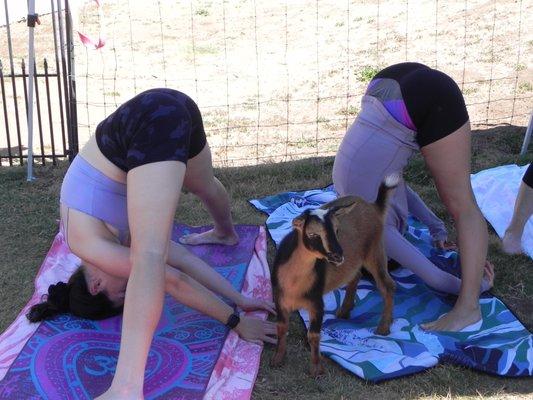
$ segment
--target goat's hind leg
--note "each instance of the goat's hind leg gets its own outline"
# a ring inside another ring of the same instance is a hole
[[[278,304],[277,309],[277,336],[278,340],[277,344],[276,351],[271,361],[270,365],[273,367],[277,367],[281,365],[285,356],[286,352],[287,340],[287,334],[290,314],[288,310],[281,308]]]
[[[346,319],[350,318],[350,313],[354,306],[355,295],[357,290],[357,287],[361,277],[361,271],[359,270],[356,274],[354,278],[348,283],[345,289],[345,296],[341,307],[337,310],[336,315],[337,318]]]
[[[311,351],[311,357],[310,374],[312,377],[316,377],[324,373],[324,368],[322,362],[319,348],[321,335],[320,333],[322,325],[324,312],[324,306],[322,296],[318,301],[313,302],[308,309],[310,317],[310,327],[308,333],[308,341]]]
[[[390,326],[392,322],[392,316],[394,300],[395,283],[388,272],[387,265],[386,256],[383,248],[381,247],[368,259],[365,265],[369,271],[373,276],[377,286],[384,300],[384,308],[382,314],[381,319],[375,333],[381,335],[388,335],[390,332]]]

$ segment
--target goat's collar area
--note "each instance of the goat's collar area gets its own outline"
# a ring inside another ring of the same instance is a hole
[[[325,217],[329,211],[328,209],[317,208],[312,210],[309,213],[309,215],[313,215],[317,217],[322,221],[325,221]]]

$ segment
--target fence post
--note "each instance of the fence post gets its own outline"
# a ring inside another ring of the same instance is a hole
[[[59,104],[61,127],[62,149],[64,155],[67,155],[65,126],[63,104],[63,99],[61,83],[60,65],[59,60],[58,45],[58,41],[57,36],[62,34],[58,30],[58,26],[56,23],[56,17],[55,0],[51,0],[52,19],[52,23],[54,35],[54,51],[55,65],[57,77],[57,83]],[[61,12],[60,8],[57,12],[57,17],[58,19]],[[62,52],[62,48],[60,51]]]
[[[17,99],[17,95],[15,77],[13,59],[13,55],[11,35],[9,15],[8,8],[7,0],[4,0],[5,15],[6,21],[6,29],[8,45],[8,49],[10,62],[10,67],[12,86],[14,103],[15,117],[17,133],[19,156],[20,165],[23,165],[23,159],[21,139],[20,125],[18,108]]]
[[[45,81],[47,101],[48,113],[49,124],[51,144],[52,160],[53,165],[56,165],[55,142],[53,126],[52,113],[52,109],[50,95],[50,87],[49,80],[48,63],[46,57],[44,60],[44,67]]]
[[[525,155],[528,149],[533,129],[533,113],[532,111],[530,118],[529,123],[527,127],[522,146],[520,153],[520,157],[521,156]]]
[[[39,141],[41,148],[41,159],[42,165],[45,165],[45,156],[44,145],[43,132],[42,123],[41,108],[39,92],[38,79],[38,75],[37,66],[34,59],[34,69],[33,67],[34,74],[33,79],[34,77],[35,96],[36,102],[37,116],[39,135]]]
[[[69,126],[71,131],[70,138],[71,142],[69,144],[72,151],[71,156],[71,161],[79,150],[77,120],[76,88],[75,75],[74,45],[73,40],[72,19],[69,4],[69,0],[65,0],[66,20],[66,35],[67,55],[68,77],[69,106],[70,112],[70,122]]]
[[[28,78],[29,95],[28,99],[27,118],[28,140],[28,152],[27,175],[27,181],[31,181],[35,179],[33,175],[33,109],[34,87],[34,79],[36,71],[35,65],[34,42],[34,33],[35,23],[40,23],[37,14],[35,14],[35,0],[29,0],[28,4],[27,25],[29,29],[28,48],[28,65],[29,69]],[[44,166],[44,150],[42,149],[43,156],[42,161]],[[38,100],[38,91],[37,93],[37,102]],[[40,114],[39,116],[39,124],[40,122]]]
[[[6,100],[5,91],[4,77],[3,72],[3,65],[0,59],[0,84],[2,101],[3,107],[5,124],[7,139],[9,165],[12,166],[13,164],[13,159],[11,149],[11,144],[9,128],[8,116]]]

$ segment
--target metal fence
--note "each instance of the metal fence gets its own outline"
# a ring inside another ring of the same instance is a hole
[[[35,162],[44,165],[48,163],[56,164],[58,160],[67,157],[71,158],[78,152],[75,92],[75,82],[73,78],[72,37],[72,23],[67,11],[68,1],[64,4],[61,0],[50,0],[50,14],[41,17],[48,25],[41,30],[37,26],[38,43],[49,42],[49,48],[44,53],[42,45],[37,47],[35,64],[31,66],[26,64],[28,43],[27,25],[25,19],[20,19],[21,8],[14,7],[15,3],[10,4],[4,0],[5,25],[1,28],[4,32],[0,56],[0,79],[1,105],[3,120],[0,126],[0,165],[23,165],[28,157],[28,131],[27,118],[29,107],[34,107],[36,117],[34,127],[35,142],[34,151]],[[29,68],[34,68],[34,105],[29,104],[28,87]],[[10,20],[10,11],[14,11],[16,21]]]
[[[202,112],[215,162],[220,165],[252,164],[320,155],[334,154],[344,133],[358,112],[360,99],[371,76],[382,67],[405,60],[418,61],[439,69],[452,76],[463,90],[472,122],[475,126],[501,124],[525,125],[531,108],[533,84],[531,59],[533,43],[529,26],[533,26],[533,3],[529,1],[462,0],[458,1],[418,0],[391,1],[283,0],[264,2],[253,0],[192,1],[180,2],[159,0],[148,4],[131,0],[118,0],[103,6],[104,19],[97,19],[94,3],[89,5],[81,12],[80,29],[90,30],[99,21],[107,37],[106,46],[96,51],[79,46],[77,52],[79,95],[78,99],[80,140],[86,140],[100,120],[118,105],[142,90],[159,86],[173,87],[185,92],[196,100]]]
[[[199,104],[215,163],[219,165],[242,165],[334,154],[346,130],[359,111],[360,100],[370,79],[379,69],[396,62],[417,61],[443,71],[452,77],[462,89],[473,125],[478,128],[501,124],[526,126],[533,96],[533,32],[526,26],[533,26],[533,2],[521,0],[357,0],[277,0],[273,1],[241,0],[159,0],[152,2],[129,0],[84,3],[74,18],[74,29],[97,37],[100,30],[106,45],[96,51],[75,40],[78,126],[80,145],[87,140],[99,122],[119,105],[143,90],[155,87],[171,87],[187,93]]]

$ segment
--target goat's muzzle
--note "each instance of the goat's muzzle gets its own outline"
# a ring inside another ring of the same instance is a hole
[[[332,253],[328,253],[326,259],[327,257],[327,261],[335,265],[339,265],[343,263],[344,259],[344,256],[339,254]]]

